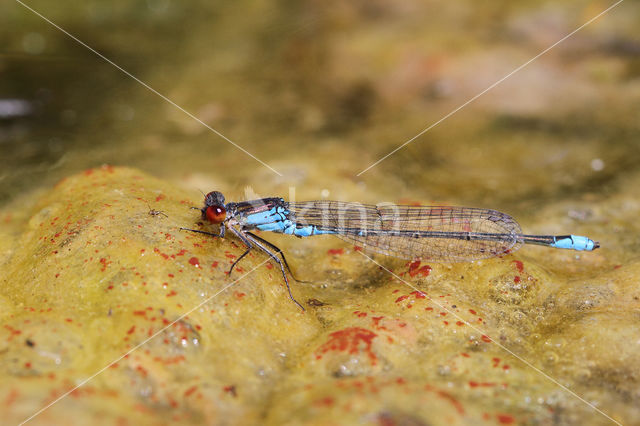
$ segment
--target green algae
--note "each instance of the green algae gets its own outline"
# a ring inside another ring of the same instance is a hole
[[[200,216],[182,190],[134,169],[105,167],[66,178],[32,204],[23,220],[10,222],[17,232],[11,249],[2,259],[3,326],[0,331],[3,398],[11,421],[21,421],[94,374],[98,375],[34,419],[35,423],[51,423],[72,412],[76,422],[96,421],[108,424],[125,415],[128,422],[162,424],[170,420],[192,423],[328,424],[336,421],[423,421],[458,424],[469,420],[534,422],[567,421],[599,417],[586,405],[535,369],[623,417],[635,415],[632,380],[639,361],[633,346],[633,317],[637,304],[634,264],[618,268],[604,266],[599,252],[581,255],[555,250],[524,249],[514,255],[467,264],[429,265],[377,258],[376,262],[400,275],[394,277],[339,240],[319,237],[312,247],[286,251],[296,272],[314,284],[292,283],[293,295],[307,307],[305,313],[290,301],[279,273],[263,254],[252,253],[229,278],[225,271],[244,248],[232,236],[222,240],[181,231],[180,226],[196,226]]]

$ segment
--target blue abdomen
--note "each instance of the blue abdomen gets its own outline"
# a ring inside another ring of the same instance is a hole
[[[549,245],[552,247],[577,250],[582,251],[591,251],[597,248],[597,244],[592,240],[586,237],[581,236],[570,235],[565,237],[559,237],[555,238],[555,242]]]

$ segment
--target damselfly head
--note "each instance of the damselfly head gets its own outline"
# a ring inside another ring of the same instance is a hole
[[[224,203],[225,199],[224,195],[220,192],[216,191],[212,191],[205,196],[205,205],[202,210],[203,218],[215,224],[219,224],[225,221],[226,215],[226,211]]]
[[[225,204],[225,198],[223,194],[221,192],[217,191],[213,191],[208,193],[205,197],[205,208],[209,207],[210,206],[224,206]]]

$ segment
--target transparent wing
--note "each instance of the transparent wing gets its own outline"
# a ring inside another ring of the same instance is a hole
[[[331,201],[311,201],[288,203],[290,219],[300,226],[314,225],[324,233],[332,233],[367,250],[405,259],[420,259],[439,262],[463,262],[503,255],[519,248],[523,243],[520,226],[511,216],[494,210],[462,207],[441,207],[409,206],[386,204],[376,205]]]

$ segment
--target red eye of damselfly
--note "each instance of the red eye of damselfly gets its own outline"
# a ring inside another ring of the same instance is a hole
[[[206,217],[211,223],[218,224],[222,223],[226,217],[226,209],[222,206],[209,206],[206,210]]]

